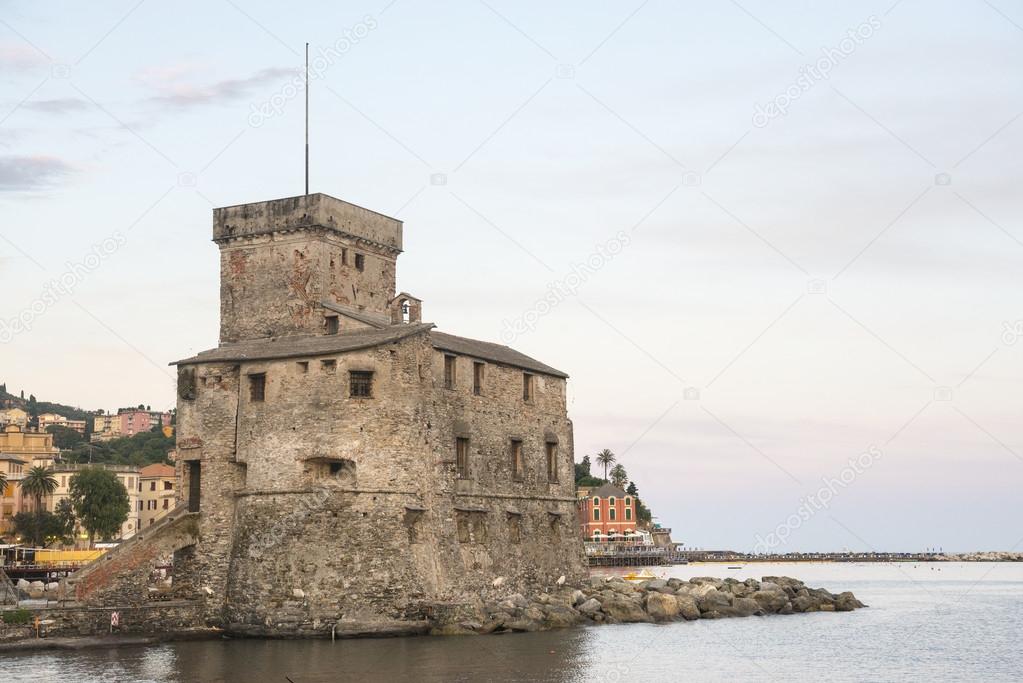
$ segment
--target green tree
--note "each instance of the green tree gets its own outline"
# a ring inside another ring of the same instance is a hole
[[[67,450],[72,449],[77,445],[83,443],[85,440],[81,434],[75,430],[62,425],[52,425],[47,428],[47,432],[53,434],[53,442],[56,447],[62,450]]]
[[[39,415],[38,405],[36,397],[31,393],[28,400],[28,411],[31,417],[35,418]]]
[[[595,456],[596,463],[604,467],[604,479],[608,479],[608,469],[616,462],[616,458],[613,452],[608,449],[604,449]]]
[[[638,496],[638,489],[635,484],[635,483],[630,481],[629,485],[626,489],[626,491],[629,495],[634,497]]]
[[[97,467],[86,467],[73,476],[70,483],[70,497],[76,517],[89,534],[90,548],[97,534],[100,538],[108,539],[118,536],[130,510],[128,492],[113,472]]]
[[[42,511],[42,500],[44,496],[51,495],[56,489],[58,485],[57,479],[48,468],[41,466],[35,466],[30,469],[26,475],[20,482],[20,487],[24,493],[33,497],[35,502],[35,511]]]
[[[628,480],[628,475],[623,465],[617,464],[611,469],[610,474],[611,482],[614,486],[623,487]]]
[[[55,507],[54,514],[57,520],[56,530],[58,531],[59,540],[65,545],[72,545],[75,540],[75,534],[77,526],[77,520],[71,500],[67,498],[62,498]]]
[[[0,497],[3,497],[5,495],[5,491],[8,481],[5,473],[0,472]]]
[[[60,537],[61,533],[60,520],[53,514],[46,511],[20,512],[12,518],[15,533],[22,538],[24,542],[34,547],[44,547]]]

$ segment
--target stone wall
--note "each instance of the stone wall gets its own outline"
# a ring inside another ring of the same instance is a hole
[[[200,604],[190,601],[178,601],[140,606],[120,605],[108,607],[43,608],[30,610],[30,625],[0,625],[0,642],[16,641],[35,637],[34,621],[36,617],[47,623],[43,625],[46,637],[70,637],[106,635],[110,633],[111,612],[119,613],[119,628],[114,632],[122,634],[148,634],[165,636],[194,629],[202,621]]]
[[[120,604],[137,605],[145,604],[149,598],[148,591],[148,579],[159,562],[182,548],[195,545],[199,530],[199,514],[189,514],[178,508],[159,522],[126,541],[65,579],[65,595],[72,596],[76,602],[92,605]]]

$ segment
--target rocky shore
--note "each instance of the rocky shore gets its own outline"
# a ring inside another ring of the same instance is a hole
[[[576,625],[643,622],[647,623],[820,612],[843,612],[865,607],[851,592],[833,594],[824,589],[807,588],[803,582],[793,578],[766,576],[760,581],[700,577],[686,581],[678,579],[653,579],[635,584],[618,577],[592,578],[588,585],[577,587],[562,586],[550,593],[544,593],[531,600],[520,594],[512,594],[501,600],[486,604],[483,610],[484,618],[481,622],[465,621],[433,628],[432,633],[438,635],[466,635],[513,631],[526,632],[568,627]]]

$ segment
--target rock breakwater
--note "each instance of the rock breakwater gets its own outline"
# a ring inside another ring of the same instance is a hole
[[[767,576],[760,581],[698,577],[687,581],[675,578],[650,580],[635,584],[618,577],[593,577],[587,585],[574,587],[564,586],[529,599],[518,593],[483,605],[483,621],[466,621],[439,626],[432,631],[439,635],[464,635],[514,631],[529,632],[589,624],[672,622],[670,621],[793,614],[815,612],[844,612],[866,607],[850,592],[835,594],[820,588],[810,588],[795,578]]]

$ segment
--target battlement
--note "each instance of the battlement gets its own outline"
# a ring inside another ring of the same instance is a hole
[[[402,222],[398,220],[322,193],[313,194],[223,207],[214,209],[213,240],[222,245],[233,240],[280,232],[308,229],[321,229],[337,233],[343,236],[368,242],[384,249],[398,252],[402,250]]]

